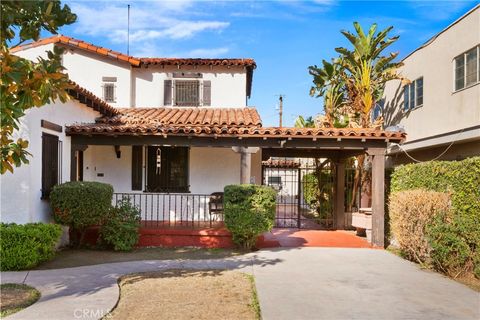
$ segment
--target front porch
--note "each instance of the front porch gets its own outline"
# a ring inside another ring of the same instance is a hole
[[[384,247],[384,180],[385,150],[389,141],[401,142],[405,134],[369,129],[343,128],[263,128],[254,108],[231,109],[208,109],[172,108],[139,110],[128,109],[111,118],[101,119],[96,123],[67,126],[67,133],[71,136],[72,164],[72,180],[81,179],[112,183],[116,194],[114,201],[127,198],[141,210],[143,230],[151,234],[164,234],[202,232],[207,236],[222,233],[223,214],[212,211],[211,202],[212,193],[223,192],[225,185],[242,183],[267,184],[262,173],[262,161],[272,157],[328,159],[330,164],[332,191],[333,210],[328,222],[333,230],[342,230],[346,229],[345,182],[346,160],[354,156],[365,155],[371,158],[372,168],[372,242],[375,246]],[[287,207],[279,207],[291,221],[294,213]],[[164,122],[163,118],[154,114],[160,112],[168,115],[169,122]],[[297,214],[297,227],[303,226]],[[297,193],[297,201],[302,200]]]

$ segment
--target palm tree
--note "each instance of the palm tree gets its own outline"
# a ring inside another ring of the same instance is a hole
[[[310,96],[324,97],[324,109],[325,119],[330,127],[345,126],[342,122],[343,117],[341,116],[344,103],[345,89],[344,91],[345,85],[342,66],[340,59],[335,59],[331,63],[324,60],[322,62],[323,66],[321,69],[315,65],[309,67],[309,72],[314,78],[314,86],[311,87],[310,92]]]
[[[345,79],[347,98],[346,104],[349,108],[349,113],[356,115],[359,121],[358,125],[362,127],[371,127],[371,112],[376,103],[381,99],[387,81],[403,78],[398,73],[398,68],[404,65],[400,62],[394,62],[399,52],[383,55],[384,50],[398,40],[398,36],[388,38],[388,34],[394,27],[389,27],[382,31],[377,32],[377,24],[373,24],[366,35],[358,22],[354,22],[355,34],[348,31],[341,31],[344,36],[348,39],[353,46],[353,50],[340,47],[335,49],[342,57],[339,61],[342,65],[343,73]]]

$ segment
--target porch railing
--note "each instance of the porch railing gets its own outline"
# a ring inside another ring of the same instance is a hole
[[[142,226],[159,227],[203,227],[216,225],[223,222],[223,214],[210,209],[210,203],[211,195],[201,194],[167,193],[114,193],[113,200],[113,206],[123,199],[127,199],[141,211]]]

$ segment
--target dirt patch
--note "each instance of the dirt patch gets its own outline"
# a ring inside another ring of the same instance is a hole
[[[161,272],[156,272],[128,275],[120,279],[120,299],[117,306],[106,318],[115,320],[130,319],[201,319],[259,319],[258,303],[254,286],[250,277],[240,272],[215,270],[202,271],[196,270],[189,271],[181,270],[168,270]]]
[[[119,252],[104,250],[78,249],[65,249],[57,253],[56,257],[52,260],[44,263],[37,267],[38,270],[55,269],[83,266],[107,263],[146,260],[179,260],[188,259],[192,260],[211,259],[218,259],[240,255],[246,253],[245,251],[225,249],[211,249],[189,248],[167,248],[153,247],[151,248],[138,248],[128,252]]]
[[[40,296],[40,292],[34,288],[23,284],[4,284],[0,285],[1,296],[0,303],[0,316],[3,317],[8,315],[19,311],[29,306],[38,300]]]
[[[469,276],[460,277],[455,279],[453,279],[465,285],[478,292],[480,292],[480,279],[475,278],[473,275],[469,275]]]

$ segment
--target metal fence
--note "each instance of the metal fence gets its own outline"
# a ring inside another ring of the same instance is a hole
[[[211,226],[223,221],[223,211],[212,210],[210,203],[212,196],[204,194],[165,193],[114,193],[113,204],[117,206],[120,200],[127,200],[140,210],[142,222],[143,226],[157,226],[200,227]]]

